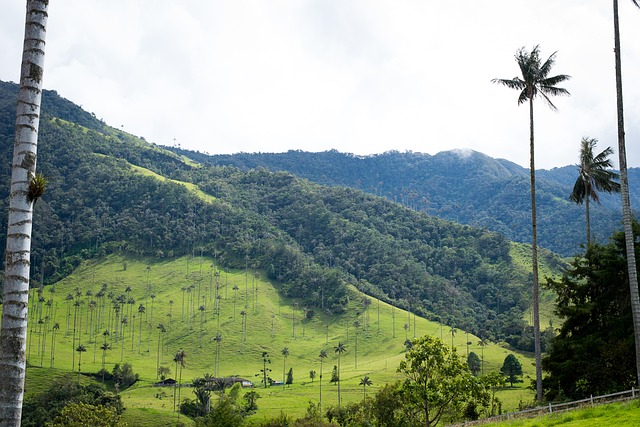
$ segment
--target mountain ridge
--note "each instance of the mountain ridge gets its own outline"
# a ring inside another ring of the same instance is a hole
[[[362,156],[330,150],[316,153],[294,150],[283,153],[240,153],[232,155],[210,155],[173,147],[164,147],[202,163],[220,166],[233,166],[245,170],[262,167],[274,171],[286,171],[320,184],[352,187],[399,202],[411,208],[450,220],[496,231],[517,242],[530,243],[530,221],[529,170],[504,159],[495,159],[474,150],[449,150],[432,155],[422,153],[390,151],[380,154]],[[580,252],[585,240],[584,207],[570,203],[568,198],[578,174],[576,165],[537,171],[538,224],[540,244],[564,256],[572,256]],[[596,240],[603,241],[621,226],[620,195],[601,194],[602,205],[592,204],[592,231]],[[632,207],[636,207],[640,202],[640,185],[640,168],[629,168]]]

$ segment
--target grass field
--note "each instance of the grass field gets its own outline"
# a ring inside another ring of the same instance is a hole
[[[322,398],[324,407],[337,404],[337,386],[329,383],[331,371],[339,359],[333,348],[342,341],[348,350],[341,357],[341,393],[343,402],[358,401],[364,395],[358,381],[367,374],[374,384],[366,390],[371,395],[386,383],[400,379],[395,370],[404,356],[404,339],[427,334],[434,335],[455,346],[459,354],[466,358],[468,350],[484,357],[484,372],[498,371],[510,350],[493,342],[481,349],[477,337],[458,330],[452,337],[451,328],[420,318],[372,298],[367,311],[362,304],[363,295],[353,289],[348,309],[343,315],[327,316],[320,310],[305,318],[305,311],[295,301],[279,297],[276,286],[252,271],[217,271],[210,258],[186,257],[170,260],[126,259],[113,255],[106,258],[85,263],[76,272],[53,287],[45,287],[40,299],[34,290],[31,298],[28,349],[27,394],[38,392],[48,376],[70,371],[95,372],[101,370],[103,354],[106,369],[110,371],[116,363],[130,362],[141,381],[121,393],[127,410],[126,415],[130,425],[170,425],[177,416],[173,411],[173,388],[160,388],[152,386],[157,380],[157,365],[165,365],[172,370],[170,377],[176,378],[174,355],[181,349],[187,352],[181,380],[186,383],[207,373],[217,376],[239,376],[254,382],[260,396],[256,418],[276,416],[283,410],[293,417],[303,415],[310,401],[318,402],[320,397],[320,351],[324,349],[328,355],[323,364]],[[533,395],[522,383],[498,392],[505,410],[513,410],[522,402],[532,402]],[[294,382],[291,386],[262,388],[259,375],[263,365],[261,354],[266,351],[270,357],[270,377],[282,381],[284,372],[293,367]],[[107,297],[99,298],[98,294],[103,286],[115,297],[124,294],[126,303],[116,312]],[[527,376],[534,376],[532,355],[516,353]],[[219,363],[216,367],[217,343],[214,339],[217,333],[221,333]],[[181,396],[193,398],[191,389],[182,387]],[[99,348],[106,341],[111,348],[104,352]],[[309,374],[314,369],[318,375],[312,382]],[[157,328],[160,322],[166,326],[165,334]],[[285,346],[290,355],[285,359],[281,352]],[[86,348],[85,352],[74,351],[81,344]],[[353,324],[357,319],[361,324],[357,331]],[[53,335],[56,322],[60,326]]]
[[[556,426],[569,427],[634,427],[640,425],[640,402],[637,400],[628,402],[604,405],[557,414],[552,414],[537,418],[508,421],[497,423],[482,424],[485,427],[552,427]]]

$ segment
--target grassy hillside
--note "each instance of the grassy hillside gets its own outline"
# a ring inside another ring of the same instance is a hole
[[[640,425],[640,404],[638,400],[634,401],[605,405],[582,409],[564,413],[554,414],[536,418],[528,419],[524,419],[495,423],[481,424],[486,427],[549,427],[553,426],[574,427],[630,427]]]
[[[82,343],[88,350],[82,354],[81,369],[83,373],[100,371],[102,360],[100,345],[106,340],[112,345],[105,358],[106,369],[110,371],[115,363],[130,362],[141,378],[137,384],[122,392],[127,417],[134,417],[135,425],[143,425],[143,419],[165,419],[173,417],[173,388],[155,388],[157,364],[169,366],[175,379],[174,354],[183,348],[187,355],[182,380],[188,382],[207,373],[223,376],[240,376],[255,382],[260,398],[256,418],[278,415],[282,409],[295,417],[304,414],[308,401],[319,401],[320,382],[309,378],[309,370],[320,371],[319,352],[325,348],[329,356],[324,360],[323,403],[325,407],[337,404],[336,384],[329,384],[330,372],[338,360],[333,348],[341,341],[348,349],[341,359],[342,398],[346,402],[362,399],[362,389],[358,385],[360,378],[367,374],[374,383],[366,392],[374,394],[378,388],[399,378],[396,369],[403,357],[404,339],[425,334],[440,336],[448,343],[452,342],[451,328],[415,316],[373,298],[366,311],[363,305],[363,295],[351,288],[347,310],[341,315],[327,315],[320,310],[309,313],[294,300],[279,297],[277,286],[253,270],[219,270],[210,258],[189,257],[167,260],[121,258],[116,254],[98,260],[86,262],[71,275],[52,287],[45,287],[39,304],[35,289],[32,301],[28,345],[29,364],[27,393],[35,393],[48,375],[60,375],[61,371],[78,370],[79,353],[72,351]],[[509,350],[494,343],[480,349],[477,337],[457,330],[453,336],[453,344],[461,355],[466,356],[469,341],[469,350],[485,356],[484,372],[499,370]],[[294,384],[288,387],[274,386],[263,390],[259,384],[263,350],[269,353],[273,380],[282,380],[284,368],[293,368]],[[507,410],[533,398],[521,383],[518,388],[499,392]],[[136,303],[124,305],[118,318],[127,317],[127,324],[116,331],[116,314],[108,300],[109,292],[115,298],[124,294],[126,300],[134,299]],[[526,374],[533,375],[532,359],[528,355],[518,354]],[[214,367],[217,345],[213,339],[218,332],[222,335],[218,370]],[[55,336],[55,358],[51,359],[52,327],[56,322],[60,327]],[[194,397],[189,388],[182,388],[182,397]],[[164,336],[157,328],[160,321],[168,328]],[[286,362],[280,351],[285,347],[290,350]],[[99,297],[99,291],[106,285],[105,297]],[[357,352],[355,320],[361,324],[357,331]],[[140,303],[145,306],[144,314],[139,312]],[[246,315],[246,333],[243,331],[243,319]],[[109,329],[110,336],[103,336],[104,329]],[[74,316],[77,336],[74,343]],[[216,299],[219,303],[219,315],[215,308]],[[158,346],[160,337],[165,344]]]

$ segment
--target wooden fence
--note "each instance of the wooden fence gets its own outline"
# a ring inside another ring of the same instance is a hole
[[[610,403],[631,400],[640,397],[639,390],[631,389],[631,390],[594,397],[594,396],[581,400],[556,404],[549,403],[548,405],[538,407],[516,412],[510,412],[488,418],[450,425],[450,427],[469,427],[521,418],[532,418],[548,414],[560,413],[572,410],[600,404]]]

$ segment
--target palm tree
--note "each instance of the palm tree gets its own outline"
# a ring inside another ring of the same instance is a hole
[[[283,369],[283,387],[284,389],[286,370],[286,360],[289,354],[289,350],[288,347],[284,347],[281,351],[282,355],[284,356]]]
[[[37,146],[44,61],[46,28],[48,13],[48,1],[38,0],[27,0],[23,52],[16,116],[14,147],[6,239],[2,325],[0,333],[0,380],[0,418],[2,425],[19,425],[21,420],[26,364],[27,311],[30,279],[31,238],[33,207],[44,190],[46,182],[42,175],[36,175]]]
[[[586,213],[587,247],[591,245],[590,217],[589,204],[590,200],[600,203],[598,191],[613,192],[620,192],[620,183],[613,181],[619,178],[620,175],[611,170],[612,162],[608,157],[613,154],[612,148],[608,147],[596,156],[594,156],[594,150],[597,140],[592,138],[583,138],[581,142],[579,170],[579,174],[569,198],[572,201],[578,204],[585,203]]]
[[[156,366],[157,378],[156,376],[157,379],[159,374],[160,360],[160,356],[163,345],[162,344],[163,338],[162,334],[166,332],[166,329],[163,323],[161,323],[156,327],[159,331],[158,341],[157,358],[157,368]]]
[[[105,367],[106,351],[111,349],[110,345],[105,341],[100,347],[100,348],[103,352],[102,359],[102,381],[104,385],[105,370]]]
[[[320,363],[319,384],[320,392],[319,409],[319,413],[322,413],[322,388],[323,366],[323,360],[327,357],[327,353],[324,349],[319,353]]]
[[[454,349],[454,338],[457,332],[457,330],[455,327],[451,327],[450,332],[452,338],[451,339],[451,346],[452,352]]]
[[[52,333],[51,354],[51,358],[50,367],[53,368],[54,366],[54,362],[55,356],[54,358],[55,352],[55,339],[56,333],[60,328],[60,324],[57,322],[55,322],[52,328]]]
[[[203,326],[204,322],[205,314],[205,309],[206,309],[204,305],[200,305],[198,309],[201,313],[200,326],[200,332],[199,347],[202,348],[202,341],[204,330]]]
[[[140,354],[141,348],[142,326],[143,315],[145,312],[145,306],[141,303],[138,308],[139,318],[139,340],[138,351]]]
[[[632,215],[631,211],[629,193],[624,121],[621,64],[621,53],[618,8],[618,0],[613,0],[615,70],[616,78],[618,147],[623,218],[630,291],[633,323],[634,327],[637,380],[640,384],[640,299],[638,287],[637,267],[634,248],[634,239],[632,227]],[[640,8],[640,1],[632,0],[635,5]]]
[[[247,312],[244,310],[242,310],[240,314],[241,314],[242,318],[242,334],[243,332],[242,338],[242,342],[246,342],[246,318]]]
[[[214,367],[214,375],[216,378],[219,374],[219,364],[220,348],[220,344],[222,340],[222,336],[219,331],[214,338],[214,341],[216,341],[216,357]]]
[[[176,362],[176,373],[178,370],[178,365],[180,369],[179,373],[178,388],[178,420],[180,416],[180,405],[181,383],[182,373],[183,369],[186,364],[185,362],[186,354],[183,350],[179,350],[176,354],[173,360]],[[175,409],[175,387],[174,385],[174,411]]]
[[[359,385],[363,386],[363,392],[364,396],[363,397],[363,401],[367,400],[366,399],[366,387],[372,385],[372,382],[366,374],[360,381]]]
[[[517,77],[510,79],[493,79],[492,82],[520,91],[518,99],[518,105],[528,101],[529,105],[530,133],[530,181],[532,224],[532,277],[534,336],[534,340],[536,364],[536,393],[538,402],[542,402],[542,385],[541,352],[539,309],[538,260],[537,251],[537,221],[535,187],[534,125],[533,102],[537,96],[541,96],[553,111],[558,110],[550,100],[549,96],[570,95],[566,89],[556,86],[569,79],[568,75],[562,74],[548,77],[555,62],[555,52],[547,60],[541,63],[539,47],[535,46],[530,53],[524,48],[519,49],[515,57],[523,78]]]
[[[484,347],[488,345],[489,343],[487,339],[483,338],[481,338],[478,342],[478,344],[481,348],[481,375],[484,375]]]
[[[346,352],[346,348],[342,342],[339,342],[337,346],[333,349],[336,351],[334,352],[338,354],[338,382],[337,380],[338,388],[338,405],[339,407],[341,402],[341,398],[340,391],[341,391],[340,384],[340,369],[341,353]]]
[[[78,368],[79,368],[78,373],[78,380],[80,379],[81,369],[81,356],[83,352],[86,352],[86,348],[83,344],[79,344],[76,349],[76,353],[77,351],[79,353],[79,357]]]
[[[234,314],[233,317],[235,321],[236,311],[236,296],[238,289],[239,289],[237,285],[234,285],[232,289],[234,292],[233,302],[234,312],[233,312]]]

